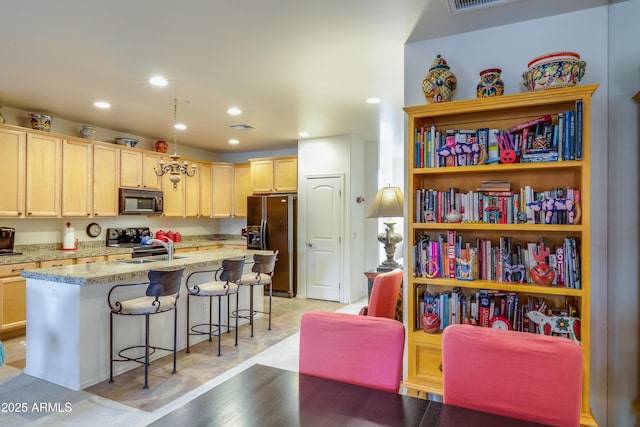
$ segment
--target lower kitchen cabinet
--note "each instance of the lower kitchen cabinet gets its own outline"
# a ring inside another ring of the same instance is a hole
[[[20,277],[20,272],[25,269],[31,269],[36,268],[36,262],[28,263],[13,264],[0,266],[0,337],[3,336],[15,335],[23,333],[26,326],[26,280]]]

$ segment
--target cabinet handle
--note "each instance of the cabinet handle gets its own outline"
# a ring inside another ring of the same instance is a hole
[[[88,216],[90,216],[90,213],[85,214]]]
[[[32,214],[32,212],[28,212],[27,215],[31,216]]]
[[[19,272],[24,270],[24,268],[15,268],[10,271],[12,272]]]

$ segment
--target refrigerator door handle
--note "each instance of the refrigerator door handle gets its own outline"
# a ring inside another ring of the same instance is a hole
[[[266,240],[267,234],[267,221],[268,220],[264,219],[261,222],[261,247],[262,251],[267,249],[267,244]]]

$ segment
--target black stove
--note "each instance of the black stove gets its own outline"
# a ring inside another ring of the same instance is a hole
[[[117,247],[132,248],[133,250],[132,257],[137,258],[158,255],[166,255],[167,251],[163,246],[147,245],[141,243],[143,237],[152,237],[153,234],[150,231],[148,227],[134,227],[130,228],[107,228],[107,247]]]

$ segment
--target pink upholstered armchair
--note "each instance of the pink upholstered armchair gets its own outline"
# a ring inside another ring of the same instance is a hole
[[[442,336],[444,403],[550,425],[567,427],[579,425],[582,385],[583,354],[580,345],[564,337],[548,336],[512,331],[507,331],[468,325],[456,324],[445,327]]]
[[[399,389],[402,373],[402,365],[405,337],[403,324],[392,319],[354,315],[353,314],[320,312],[308,312],[302,315],[300,334],[299,373],[306,374],[397,393]]]
[[[369,316],[378,317],[384,317],[392,319],[396,318],[396,307],[401,296],[400,292],[403,276],[403,272],[400,268],[389,272],[379,274],[375,277],[368,306],[364,308],[361,313]]]

